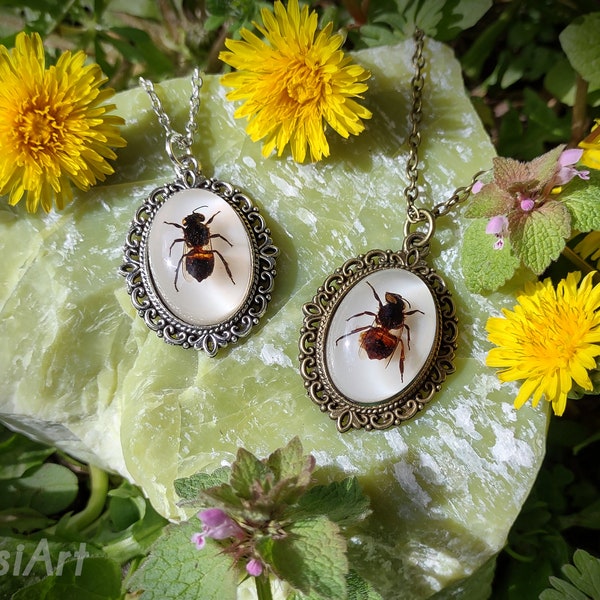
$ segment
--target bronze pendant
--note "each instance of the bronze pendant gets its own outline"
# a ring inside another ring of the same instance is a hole
[[[353,429],[380,430],[398,425],[417,414],[431,399],[454,368],[453,363],[458,333],[455,305],[443,279],[424,261],[429,245],[417,247],[405,242],[402,251],[371,250],[365,254],[350,260],[328,277],[312,300],[303,307],[304,318],[300,341],[300,369],[310,398],[335,421],[341,433]]]

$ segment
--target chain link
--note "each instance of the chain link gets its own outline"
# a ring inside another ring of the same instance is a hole
[[[423,97],[425,60],[423,52],[424,48],[424,32],[417,28],[414,33],[415,49],[412,60],[414,72],[411,82],[412,98],[411,109],[409,114],[410,132],[408,137],[409,153],[406,168],[409,184],[404,190],[407,206],[407,223],[405,229],[407,233],[410,229],[410,225],[425,222],[429,224],[429,230],[423,238],[421,244],[427,243],[433,233],[434,222],[438,217],[446,215],[454,206],[467,199],[479,178],[486,171],[481,171],[475,174],[468,186],[457,188],[449,198],[435,205],[431,211],[415,206],[419,196],[418,183],[419,149],[421,140],[420,127],[422,116],[422,101]]]
[[[148,94],[154,111],[165,132],[167,153],[178,170],[187,168],[192,163],[191,148],[194,136],[198,126],[196,119],[200,105],[200,90],[203,83],[198,67],[192,73],[192,90],[189,102],[189,114],[188,121],[185,126],[185,134],[180,133],[173,128],[169,117],[165,111],[152,82],[140,77],[140,84]],[[173,151],[174,146],[183,152],[183,156],[178,155]]]

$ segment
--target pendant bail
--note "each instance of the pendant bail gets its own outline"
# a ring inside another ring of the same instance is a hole
[[[177,173],[183,175],[189,171],[200,172],[201,168],[197,159],[192,155],[191,148],[191,144],[186,136],[176,132],[173,132],[166,137],[165,144],[166,153],[173,164]],[[176,148],[179,152],[175,152]]]
[[[435,216],[433,212],[423,208],[418,209],[418,219],[414,221],[407,218],[404,225],[404,237],[403,248],[406,252],[411,248],[424,248],[429,245],[429,242],[435,232]],[[411,231],[412,226],[421,224],[425,224],[423,229],[417,229]]]

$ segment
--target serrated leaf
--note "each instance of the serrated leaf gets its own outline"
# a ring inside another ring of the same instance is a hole
[[[351,569],[347,576],[348,596],[348,600],[383,600],[382,596],[377,592],[374,589],[371,585],[356,572]]]
[[[600,230],[600,172],[596,171],[590,171],[590,180],[573,179],[565,188],[559,197],[564,203],[568,209],[571,215],[573,228],[579,231],[584,232]]]
[[[285,580],[293,587],[306,594],[316,594],[325,600],[347,600],[346,576],[348,569],[345,540],[336,524],[323,516],[294,522],[286,531],[286,538],[272,540],[268,548],[268,554],[265,558],[279,578]]]
[[[503,190],[494,183],[486,184],[478,193],[472,195],[470,202],[465,212],[465,217],[470,218],[481,218],[485,217],[489,218],[500,215],[505,215],[510,211],[514,204],[513,200],[508,193]]]
[[[571,234],[570,215],[564,203],[557,201],[550,201],[528,214],[515,212],[509,215],[509,225],[510,239],[515,253],[530,270],[539,275],[557,258],[565,247],[566,239]]]
[[[567,26],[558,37],[568,59],[577,72],[594,88],[600,87],[600,62],[598,58],[600,54],[600,38],[598,34],[600,27],[600,12],[596,12],[584,16]]]
[[[315,486],[308,490],[299,500],[296,514],[302,514],[306,516],[323,515],[342,526],[346,526],[361,520],[370,512],[370,500],[363,492],[356,477],[349,477],[340,482],[336,481],[326,485]]]
[[[265,480],[269,472],[265,464],[250,452],[243,448],[239,448],[237,453],[236,458],[231,467],[230,484],[238,497],[245,499],[250,499],[254,496],[255,484],[256,481],[266,483]]]
[[[180,524],[169,526],[152,547],[148,556],[131,578],[128,587],[131,592],[143,591],[140,600],[208,600],[235,600],[237,587],[236,573],[232,566],[232,560],[223,553],[220,545],[208,538],[203,549],[199,551],[190,539],[193,534],[202,530],[202,524],[196,517]]]
[[[89,600],[119,600],[121,596],[121,572],[120,565],[113,561],[104,557],[90,557],[83,560],[70,560],[65,562],[60,573],[46,578],[17,592],[12,596],[12,600],[62,600],[75,598]]]
[[[315,463],[314,458],[310,455],[304,455],[303,448],[299,438],[296,436],[284,447],[276,450],[267,458],[267,466],[273,473],[275,477],[275,481],[296,477],[303,479],[310,478]]]
[[[461,266],[466,285],[471,292],[479,293],[498,289],[509,279],[513,276],[520,262],[518,258],[513,254],[510,241],[505,238],[503,248],[499,250],[494,249],[495,236],[485,233],[487,219],[479,219],[472,222],[466,230],[464,235],[461,256]]]
[[[189,477],[176,479],[174,482],[175,491],[182,499],[194,499],[198,497],[199,492],[211,487],[218,486],[229,481],[231,470],[229,467],[220,467],[210,474],[204,473],[197,473]]]

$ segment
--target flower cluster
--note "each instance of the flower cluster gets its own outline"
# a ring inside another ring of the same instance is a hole
[[[238,70],[222,77],[222,84],[235,89],[227,94],[227,99],[245,101],[235,112],[235,118],[248,118],[247,131],[253,141],[264,140],[263,155],[268,156],[276,149],[280,156],[289,142],[293,158],[299,162],[305,161],[307,146],[312,160],[317,161],[329,155],[329,147],[325,134],[324,122],[345,138],[364,131],[363,119],[371,118],[371,112],[353,100],[367,90],[366,80],[371,76],[369,72],[346,57],[340,49],[344,41],[343,35],[332,34],[333,23],[329,23],[323,30],[317,31],[317,14],[306,6],[301,11],[297,0],[290,0],[286,9],[280,1],[276,0],[273,12],[265,8],[261,12],[263,26],[253,23],[266,40],[261,39],[247,29],[240,30],[241,40],[229,39],[225,41],[228,51],[220,52],[219,59]]]
[[[225,512],[218,508],[211,508],[199,512],[198,517],[203,525],[202,532],[193,533],[191,541],[199,551],[204,548],[207,538],[218,540],[230,540],[234,542],[227,546],[224,551],[234,556],[236,562],[243,560],[246,564],[246,570],[249,575],[257,577],[263,573],[264,565],[254,548],[252,529],[244,529]]]
[[[490,218],[485,232],[495,236],[494,248],[498,250],[503,249],[505,236],[510,236],[514,247],[519,248],[528,219],[534,214],[541,215],[547,214],[550,219],[558,221],[569,220],[567,210],[555,193],[577,176],[585,180],[589,179],[589,171],[580,171],[573,166],[581,159],[583,149],[566,150],[561,146],[529,163],[523,163],[513,159],[498,157],[494,159],[493,180],[486,184],[479,182],[473,187],[473,193],[478,195],[476,203],[468,215],[486,216]]]
[[[105,114],[114,109],[114,105],[105,103],[115,92],[111,89],[101,89],[106,80],[97,64],[85,65],[85,53],[81,51],[74,53],[66,52],[60,56],[56,64],[46,69],[44,48],[39,34],[19,33],[12,51],[0,45],[0,146],[3,151],[0,160],[0,195],[9,195],[9,204],[14,205],[24,198],[28,212],[36,212],[40,204],[47,213],[54,204],[61,210],[72,198],[71,184],[84,191],[114,171],[108,162],[117,156],[111,148],[123,147],[125,143],[118,132],[123,119]]]
[[[550,279],[530,284],[519,297],[513,311],[503,309],[504,317],[491,317],[487,323],[488,339],[498,347],[491,349],[487,358],[487,366],[503,369],[497,375],[503,381],[524,380],[515,401],[515,407],[520,408],[530,397],[535,407],[543,395],[551,404],[555,415],[563,415],[568,395],[576,384],[586,391],[591,391],[593,386],[588,373],[597,368],[596,360],[600,355],[600,284],[593,286],[593,277],[597,274],[593,272],[581,279],[581,273],[571,273],[554,287]]]

